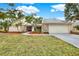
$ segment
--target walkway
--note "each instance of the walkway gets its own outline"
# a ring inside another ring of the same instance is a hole
[[[22,33],[22,35],[34,36],[51,36],[48,34],[34,34]]]

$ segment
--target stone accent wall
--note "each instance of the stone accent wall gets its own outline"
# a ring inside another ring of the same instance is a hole
[[[43,24],[42,27],[42,32],[48,32],[49,31],[48,24]]]

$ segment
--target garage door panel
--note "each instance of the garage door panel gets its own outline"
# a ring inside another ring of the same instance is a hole
[[[68,26],[66,25],[50,25],[49,28],[49,33],[69,33]]]

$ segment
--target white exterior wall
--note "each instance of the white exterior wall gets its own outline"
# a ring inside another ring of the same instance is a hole
[[[16,26],[12,26],[10,27],[9,28],[9,32],[19,32],[26,31],[26,26],[18,26],[18,29]]]
[[[50,24],[49,27],[49,31],[50,35],[52,33],[69,33],[71,29],[71,26],[69,25],[61,25],[57,24],[59,25],[55,24]]]

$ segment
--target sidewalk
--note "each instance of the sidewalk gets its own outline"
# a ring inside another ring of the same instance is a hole
[[[34,34],[22,33],[22,35],[34,36],[50,36],[52,35],[46,34]]]

